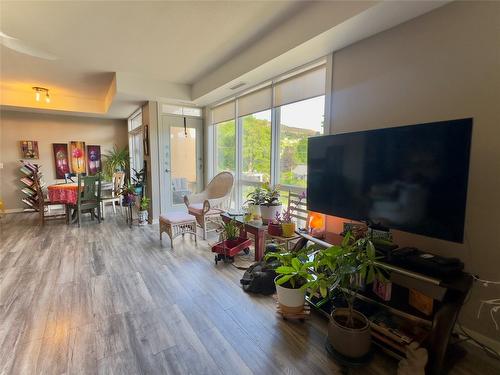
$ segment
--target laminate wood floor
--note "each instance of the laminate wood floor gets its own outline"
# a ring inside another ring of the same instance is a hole
[[[316,314],[306,323],[285,322],[276,316],[272,297],[255,296],[244,293],[238,284],[243,272],[228,264],[215,265],[207,243],[199,240],[197,248],[189,239],[176,239],[173,251],[166,240],[160,245],[157,226],[127,228],[124,217],[109,215],[102,224],[86,220],[80,228],[55,221],[39,227],[36,214],[10,214],[0,220],[0,344],[0,374],[314,374],[341,374],[340,368],[328,358],[324,349],[326,322]],[[397,362],[382,354],[376,354],[370,365],[362,369],[352,370],[351,374],[390,374],[396,372]],[[494,369],[478,356],[469,356],[452,372],[456,374],[492,374]]]

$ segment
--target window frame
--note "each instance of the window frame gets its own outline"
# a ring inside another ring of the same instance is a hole
[[[289,185],[279,184],[280,176],[280,147],[281,131],[280,126],[281,110],[281,106],[274,106],[275,96],[275,85],[283,81],[317,69],[323,64],[326,70],[325,79],[325,91],[323,94],[302,99],[295,102],[299,102],[323,96],[325,103],[323,111],[323,115],[325,120],[323,128],[323,134],[328,134],[328,128],[326,124],[327,101],[330,97],[327,93],[328,86],[326,81],[328,76],[328,65],[327,61],[323,60],[322,61],[313,63],[307,68],[302,67],[293,72],[287,73],[267,83],[259,85],[259,89],[266,86],[271,86],[271,106],[269,109],[271,112],[271,139],[270,162],[270,185],[280,185],[281,190],[289,190],[297,193],[302,191],[306,188],[296,185]],[[226,98],[220,105],[234,101],[234,118],[216,123],[212,123],[212,116],[209,117],[208,125],[211,139],[208,145],[208,152],[212,155],[210,156],[211,162],[209,168],[212,173],[212,177],[219,172],[218,167],[217,125],[224,122],[234,120],[235,124],[235,146],[236,148],[234,164],[235,185],[233,193],[234,201],[237,207],[241,207],[246,199],[242,195],[244,186],[260,186],[260,182],[242,180],[242,167],[243,157],[242,153],[243,139],[243,118],[252,114],[252,113],[241,116],[238,109],[238,99],[254,91],[259,90],[254,88],[231,98]],[[212,109],[218,105],[214,105],[209,108]],[[285,105],[293,104],[294,102],[284,104]],[[262,112],[266,110],[262,110],[256,113]]]
[[[142,112],[142,108],[140,108],[132,114],[127,120],[128,124],[128,133],[129,155],[129,175],[131,179],[135,177],[134,169],[138,171],[143,168],[144,162],[144,150],[143,127]],[[137,161],[135,157],[137,152],[142,162],[140,165],[136,165],[136,161]],[[140,116],[140,125],[133,127],[133,122]],[[139,147],[136,147],[136,138],[140,136],[141,138]]]

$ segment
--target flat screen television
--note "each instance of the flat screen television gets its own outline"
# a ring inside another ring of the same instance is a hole
[[[348,133],[308,138],[308,165],[307,202],[309,210],[348,219],[378,223],[391,228],[455,242],[463,242],[470,150],[473,119],[463,119]]]

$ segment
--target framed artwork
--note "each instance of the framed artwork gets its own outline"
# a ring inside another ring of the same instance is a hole
[[[88,174],[90,175],[94,175],[102,171],[101,156],[101,152],[100,145],[88,145],[87,148],[87,166]]]
[[[20,141],[22,157],[24,159],[39,159],[38,142],[36,141],[28,141],[22,140],[24,141]]]
[[[149,156],[149,130],[148,125],[144,125],[143,132],[144,130],[143,137],[143,141],[144,155]]]
[[[68,151],[68,144],[59,144],[53,143],[53,150],[55,164],[56,179],[63,179],[65,176],[65,174],[70,172],[69,164]]]
[[[70,144],[71,166],[72,173],[86,173],[86,161],[85,146],[85,142],[79,141],[71,141]]]

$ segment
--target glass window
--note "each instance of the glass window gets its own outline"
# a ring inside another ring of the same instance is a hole
[[[270,181],[271,167],[271,110],[267,110],[241,117],[242,148],[241,159],[241,173],[240,196],[242,205],[247,199],[248,193],[263,182]]]
[[[236,137],[235,120],[223,122],[215,125],[215,139],[216,147],[215,151],[216,155],[216,173],[223,171],[228,171],[235,172],[236,154]]]
[[[135,174],[133,169],[140,171],[143,167],[143,137],[142,132],[129,133],[129,152],[130,160],[131,176],[135,178]]]
[[[264,182],[282,186],[283,193],[282,200],[287,205],[288,190],[303,191],[307,185],[307,143],[309,137],[324,134],[324,111],[326,72],[326,65],[317,65],[310,69],[277,78],[272,84],[268,84],[210,109],[210,121],[212,125],[210,133],[213,159],[211,163],[213,175],[224,170],[233,171],[236,181],[232,196],[238,208],[246,201],[249,192]]]
[[[135,130],[136,129],[141,126],[142,126],[142,111],[139,111],[139,112],[135,114],[130,118],[129,117],[128,126],[129,131]]]
[[[279,107],[279,115],[280,123],[279,127],[280,133],[279,163],[280,167],[280,184],[289,186],[306,187],[307,179],[307,139],[312,136],[322,135],[324,132],[324,95],[313,98],[289,104]]]

